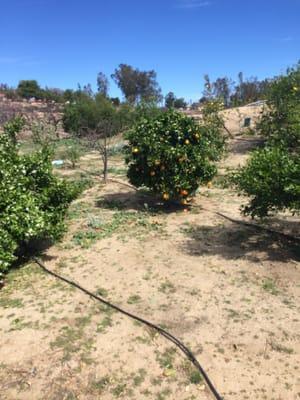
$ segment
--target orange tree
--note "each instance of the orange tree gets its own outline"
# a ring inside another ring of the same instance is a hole
[[[278,211],[289,210],[293,213],[300,213],[300,63],[293,68],[289,69],[286,74],[275,79],[270,85],[267,97],[268,108],[264,111],[261,121],[257,127],[261,136],[265,138],[265,147],[254,151],[250,156],[245,166],[238,169],[231,178],[234,184],[242,194],[249,196],[249,203],[243,207],[243,212],[252,216],[261,218]]]
[[[126,161],[128,165],[128,177],[131,183],[137,187],[147,187],[156,194],[160,195],[165,201],[172,200],[179,201],[183,204],[187,203],[190,197],[194,195],[200,184],[205,184],[211,181],[216,172],[215,162],[220,158],[225,146],[225,139],[222,133],[223,121],[218,115],[218,106],[213,107],[210,101],[203,114],[203,118],[200,124],[188,116],[173,110],[162,112],[153,117],[144,117],[125,135],[129,143],[127,148]]]

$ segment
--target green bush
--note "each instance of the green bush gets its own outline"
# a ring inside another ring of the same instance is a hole
[[[205,117],[202,125],[197,124],[195,120],[183,114],[172,110],[152,116],[147,116],[141,119],[132,130],[127,133],[126,137],[129,143],[127,150],[126,159],[128,166],[128,177],[131,183],[137,187],[146,186],[155,193],[161,195],[164,200],[181,200],[182,204],[187,203],[187,198],[193,195],[200,184],[208,183],[216,173],[215,161],[219,159],[224,149],[224,138],[221,134],[221,120],[212,118],[213,123]]]
[[[51,151],[46,147],[35,153],[28,155],[19,155],[18,146],[14,138],[21,126],[19,122],[13,121],[4,126],[4,132],[0,134],[0,262],[0,273],[8,270],[14,260],[19,249],[26,246],[34,239],[58,239],[64,231],[64,217],[70,202],[77,194],[77,190],[71,185],[53,175],[51,164]]]
[[[266,138],[265,148],[253,152],[246,165],[233,174],[232,180],[241,193],[251,197],[249,204],[243,207],[243,212],[252,216],[264,217],[273,212],[288,209],[294,213],[300,211],[300,93],[300,64],[296,68],[288,70],[287,75],[277,78],[270,86],[268,96],[268,106],[263,115],[258,127],[260,134]]]
[[[300,209],[300,156],[290,155],[286,148],[270,147],[264,149],[255,151],[252,155],[247,165],[235,174],[234,179],[238,184],[240,190],[251,197],[249,204],[244,207],[244,213],[253,216],[263,217],[273,211],[283,210],[288,208],[294,212]]]

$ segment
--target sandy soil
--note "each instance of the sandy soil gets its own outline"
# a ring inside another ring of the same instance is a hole
[[[41,257],[47,266],[79,282],[84,286],[123,307],[165,327],[191,347],[224,398],[236,400],[246,399],[295,400],[300,398],[299,366],[300,340],[299,298],[300,290],[300,254],[295,245],[271,235],[229,222],[213,212],[219,211],[241,220],[239,208],[245,200],[229,189],[221,188],[217,180],[212,189],[201,188],[195,203],[199,207],[187,212],[156,206],[147,198],[126,187],[112,182],[106,185],[96,184],[72,204],[68,219],[68,231],[63,241],[47,249]],[[55,400],[72,399],[184,399],[212,399],[211,394],[188,361],[170,343],[150,330],[98,304],[81,293],[45,274],[34,264],[30,263],[10,273],[0,295],[0,398],[4,400],[47,399]],[[258,144],[252,138],[245,142],[238,140],[232,141],[230,156],[222,165],[223,171],[244,161],[250,146]],[[286,215],[280,215],[269,222],[272,226],[299,235],[299,219]],[[124,167],[119,159],[115,159],[112,172],[117,179],[124,180]],[[97,158],[95,154],[82,160],[81,167],[97,170]]]

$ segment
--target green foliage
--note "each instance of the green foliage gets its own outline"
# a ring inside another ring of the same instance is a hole
[[[51,153],[47,147],[38,152],[28,155],[20,155],[16,144],[13,138],[20,126],[15,120],[4,126],[4,131],[0,136],[0,257],[0,272],[5,272],[16,258],[16,253],[19,248],[27,245],[34,239],[56,239],[60,237],[64,230],[63,220],[69,203],[76,196],[77,192],[72,186],[54,176],[51,167]],[[11,128],[15,123],[15,133]]]
[[[270,212],[287,208],[293,211],[300,210],[300,157],[295,155],[291,155],[285,148],[270,147],[265,149],[254,151],[246,166],[238,171],[234,176],[234,180],[241,191],[251,197],[249,204],[244,207],[244,212],[253,216],[264,217]]]
[[[262,136],[266,137],[268,141],[268,145],[272,145],[288,147],[291,151],[299,151],[300,147],[300,64],[294,69],[289,69],[287,75],[277,78],[269,88],[268,97],[268,110],[266,110],[258,127],[258,129]]]
[[[114,72],[111,76],[120,89],[123,93],[126,100],[127,101],[132,104],[137,104],[142,101],[146,102],[151,101],[159,102],[161,99],[161,90],[157,82],[156,77],[156,73],[154,70],[146,71],[142,71],[129,65],[125,64],[120,64],[118,68],[116,68]]]
[[[78,141],[71,141],[66,147],[64,154],[64,158],[71,162],[72,168],[75,168],[82,154],[82,149]]]
[[[97,115],[97,103],[93,99],[86,95],[82,95],[75,101],[71,103],[66,105],[64,109],[63,122],[64,129],[69,132],[80,136],[85,129],[95,129],[97,125],[98,120]]]
[[[253,152],[246,166],[240,169],[233,175],[232,180],[241,192],[251,197],[249,204],[243,208],[244,213],[253,216],[263,217],[272,212],[288,209],[294,212],[299,212],[300,208],[300,158],[299,154],[300,146],[300,64],[294,69],[289,69],[287,75],[278,78],[271,84],[268,95],[268,108],[265,112],[258,127],[261,134],[267,139],[265,148]]]
[[[19,82],[17,90],[18,95],[24,98],[34,98],[39,99],[43,97],[42,95],[42,91],[37,81],[35,80],[23,80]]]
[[[132,130],[128,132],[127,137],[129,144],[126,157],[126,161],[129,166],[128,175],[130,182],[138,187],[146,186],[155,193],[162,195],[164,200],[181,200],[184,205],[187,197],[193,195],[200,184],[209,182],[216,172],[215,162],[219,159],[224,149],[224,139],[221,134],[221,120],[210,122],[209,112],[201,125],[197,124],[194,119],[172,110],[151,117],[147,116],[141,119]]]

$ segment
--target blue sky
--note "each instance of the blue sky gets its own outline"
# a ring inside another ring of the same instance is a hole
[[[199,99],[203,88],[203,74],[209,73],[212,78],[225,75],[235,78],[240,70],[247,76],[269,77],[284,71],[286,67],[295,63],[300,57],[300,0],[78,0],[0,0],[0,81],[15,86],[20,79],[36,79],[43,86],[66,88],[76,88],[78,83],[85,84],[90,82],[95,89],[97,72],[102,71],[109,76],[119,63],[127,63],[142,69],[154,69],[164,94],[171,90],[187,99]],[[111,96],[121,95],[116,86],[111,82]]]

